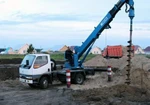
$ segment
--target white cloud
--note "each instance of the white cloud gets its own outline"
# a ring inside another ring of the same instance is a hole
[[[3,40],[9,40],[9,43],[18,44],[17,41],[12,42],[11,40],[19,40],[23,43],[32,42],[38,44],[39,40],[43,42],[48,43],[53,42],[54,45],[58,43],[61,44],[81,44],[90,34],[106,14],[114,5],[119,0],[103,0],[105,1],[97,0],[68,0],[0,0],[0,22],[4,23],[0,25],[0,38],[1,36],[0,44],[7,43]],[[129,20],[128,15],[124,11],[125,8],[123,7],[120,13],[119,12],[110,25],[111,25],[112,29],[103,32],[99,39],[100,43],[105,43],[106,34],[107,36],[107,40],[111,43],[117,42],[122,43],[119,41],[126,42],[129,38]],[[150,27],[149,23],[138,23],[134,22],[133,27],[134,27],[133,32],[133,39],[140,39],[144,40],[149,38],[150,31]],[[145,13],[145,11],[149,11],[149,5],[146,5],[146,2],[142,1],[142,6],[140,1],[136,1],[135,4],[135,21],[149,21],[148,12]],[[49,19],[49,17],[44,20],[38,19],[43,17],[42,16],[55,16],[59,19]],[[6,25],[3,20],[8,20]],[[68,21],[65,17],[70,16]],[[15,21],[20,23],[10,23]],[[142,14],[143,16],[141,16],[141,12]],[[144,5],[144,11],[143,7]]]
[[[62,1],[62,3],[58,3],[51,1],[50,2],[45,0],[46,1],[36,0],[5,0],[5,2],[0,4],[0,10],[3,10],[1,11],[0,12],[2,17],[0,19],[4,19],[5,20],[9,19],[10,20],[14,18],[18,18],[17,19],[19,18],[16,16],[18,13],[18,12],[22,14],[35,14],[39,13],[54,14],[66,13],[65,10],[66,9],[62,9],[66,4],[65,5]]]
[[[4,25],[0,27],[0,28],[4,30],[0,30],[0,37],[6,38],[17,39],[21,39],[28,38],[35,39],[35,37],[38,39],[42,38],[42,39],[46,38],[55,40],[59,38],[58,37],[62,36],[61,38],[62,40],[71,39],[79,39],[83,40],[87,38],[94,29],[95,25],[96,27],[98,23],[94,22],[88,22],[70,21],[48,21],[46,22],[39,22],[34,24],[30,23],[26,24],[21,24],[10,26]],[[128,38],[129,36],[129,23],[114,23],[110,24],[112,28],[107,30],[107,34],[106,31],[102,32],[102,34],[100,37],[100,39],[102,35],[107,35],[108,38]],[[133,30],[133,36],[136,37],[143,37],[147,38],[149,36],[147,36],[150,32],[146,27],[150,27],[150,25],[145,23],[146,24],[142,24],[140,23],[138,24],[133,24],[134,29]]]
[[[110,10],[113,6],[115,1],[116,4],[117,0],[109,1],[110,2],[105,1],[93,0],[89,0],[87,3],[87,0],[81,0],[83,1],[77,0],[41,0],[4,0],[6,1],[0,4],[0,11],[1,15],[0,19],[4,20],[19,19],[18,14],[26,14],[24,15],[33,14],[42,14],[40,13],[47,14],[52,14],[50,15],[57,14],[66,14],[83,15],[95,15],[99,16],[102,15],[100,14],[105,15],[108,10]],[[4,1],[2,0],[1,0],[1,2]],[[104,3],[105,5],[102,4]]]

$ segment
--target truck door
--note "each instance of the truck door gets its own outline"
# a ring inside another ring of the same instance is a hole
[[[48,59],[48,56],[44,55],[40,56],[37,56],[33,65],[33,75],[41,75],[47,73],[51,73],[51,67],[50,63]]]

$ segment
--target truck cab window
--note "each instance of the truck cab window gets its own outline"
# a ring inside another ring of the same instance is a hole
[[[21,68],[25,68],[28,69],[28,67],[31,67],[33,62],[35,58],[35,56],[31,55],[26,55],[22,62],[20,66]],[[26,65],[26,61],[28,60],[29,61],[29,65]]]
[[[48,63],[48,59],[47,56],[38,56],[35,61],[34,66],[35,69],[45,65]]]

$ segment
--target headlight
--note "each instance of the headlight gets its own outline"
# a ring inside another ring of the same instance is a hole
[[[31,77],[26,77],[26,79],[34,79]]]

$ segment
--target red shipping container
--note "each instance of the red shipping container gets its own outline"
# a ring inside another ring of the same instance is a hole
[[[107,46],[107,48],[105,48],[102,54],[102,56],[106,57],[115,58],[119,58],[123,56],[123,52],[122,47],[121,45],[116,45],[118,46]]]

